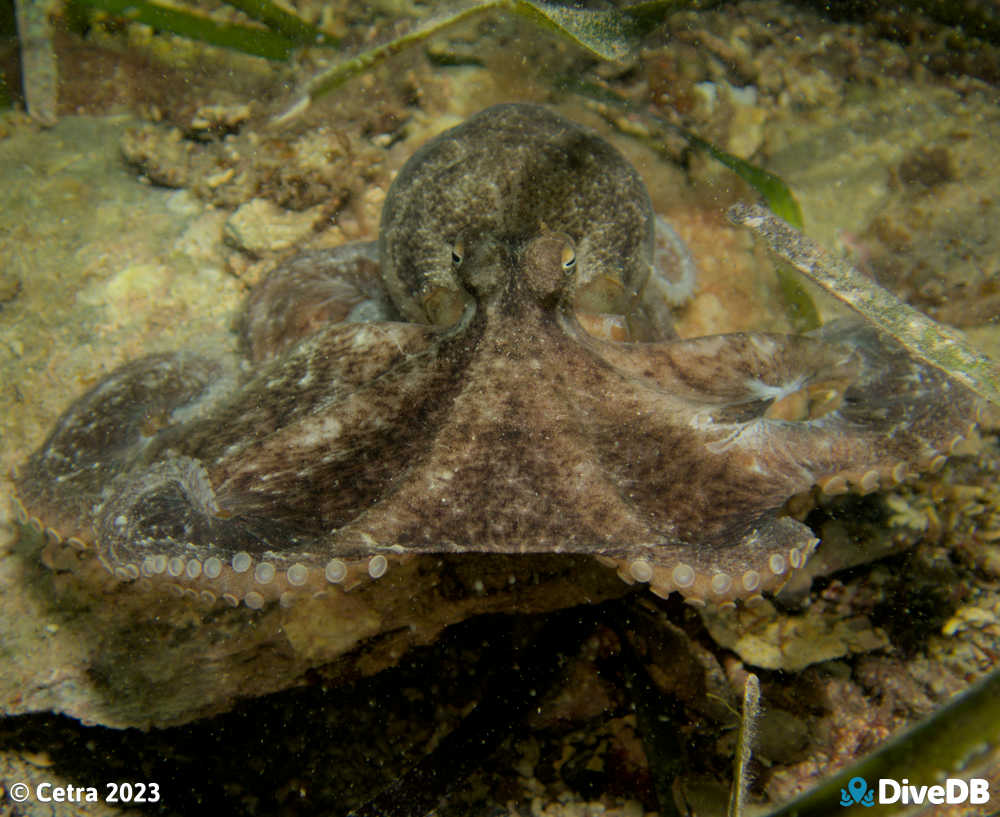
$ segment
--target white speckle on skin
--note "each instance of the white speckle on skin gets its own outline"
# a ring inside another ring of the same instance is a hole
[[[328,443],[335,440],[341,435],[343,428],[342,423],[335,417],[326,413],[304,420],[297,425],[295,434],[289,437],[289,444],[301,449],[312,449],[319,448]]]

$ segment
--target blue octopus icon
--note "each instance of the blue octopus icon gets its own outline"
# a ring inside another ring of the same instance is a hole
[[[855,804],[859,804],[865,807],[871,807],[875,805],[874,796],[874,790],[869,787],[865,779],[861,777],[855,777],[850,780],[846,789],[841,789],[840,806],[847,807]]]

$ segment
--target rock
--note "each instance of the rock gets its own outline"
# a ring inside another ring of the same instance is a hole
[[[858,615],[842,615],[822,604],[813,604],[801,614],[782,614],[769,602],[764,600],[736,611],[702,610],[702,618],[713,638],[718,644],[736,652],[745,663],[757,667],[795,672],[817,663],[843,657],[853,653],[866,652],[887,647],[890,643],[885,633],[872,625],[866,617]]]
[[[326,208],[322,204],[301,212],[287,211],[266,199],[256,198],[239,207],[226,222],[224,232],[227,242],[254,255],[285,249],[301,244],[312,232],[318,221],[322,218]]]

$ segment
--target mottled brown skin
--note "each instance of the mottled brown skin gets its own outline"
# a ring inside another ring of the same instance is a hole
[[[271,276],[247,307],[247,345],[257,369],[240,385],[228,365],[183,355],[148,358],[123,367],[74,404],[20,474],[19,492],[26,511],[60,534],[95,543],[107,567],[121,576],[177,585],[256,606],[271,598],[313,593],[378,577],[392,560],[436,552],[569,552],[593,554],[662,594],[678,590],[693,602],[727,603],[779,587],[817,544],[807,527],[778,513],[788,498],[820,482],[835,492],[853,484],[869,491],[974,438],[977,398],[870,330],[833,326],[809,338],[758,333],[622,344],[587,334],[576,318],[580,288],[601,277],[617,280],[630,321],[659,337],[672,334],[642,301],[652,265],[653,216],[645,190],[629,163],[597,136],[538,106],[502,106],[489,109],[420,149],[399,175],[387,199],[380,240],[381,283],[364,273],[376,261],[372,248],[348,249],[328,273],[302,261]],[[367,305],[369,322],[340,322]],[[395,311],[414,322],[386,321]]]

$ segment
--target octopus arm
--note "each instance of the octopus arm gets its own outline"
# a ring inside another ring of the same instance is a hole
[[[302,253],[274,269],[254,289],[246,305],[241,322],[242,339],[248,356],[255,364],[272,360],[312,333],[333,323],[348,321],[393,321],[400,317],[392,305],[381,281],[376,242],[346,244],[335,248]]]
[[[899,343],[869,327],[848,320],[830,324],[807,337],[756,333],[712,336],[655,344],[617,344],[586,337],[582,341],[612,368],[642,386],[650,401],[671,402],[674,419],[682,417],[711,453],[741,455],[750,468],[773,474],[787,474],[791,482],[781,487],[788,495],[840,475],[870,491],[882,480],[906,471],[905,466],[924,467],[941,455],[961,452],[967,440],[976,440],[976,424],[983,412],[982,399],[938,370],[912,357]]]
[[[236,362],[184,354],[160,354],[141,359],[118,368],[77,401],[61,417],[48,439],[20,471],[17,481],[18,496],[29,512],[63,537],[77,537],[87,541],[93,538],[91,527],[95,508],[100,505],[114,479],[130,471],[166,430],[184,424],[190,416],[213,410],[232,392],[236,384]]]

